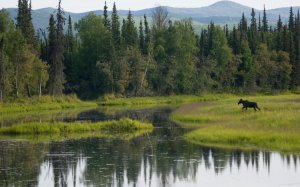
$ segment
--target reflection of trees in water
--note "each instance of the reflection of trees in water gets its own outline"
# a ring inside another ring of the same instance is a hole
[[[259,168],[270,168],[272,153],[268,152],[229,150],[224,150],[201,147],[194,145],[185,143],[184,141],[162,141],[158,139],[151,139],[151,143],[153,147],[149,146],[150,143],[146,136],[129,141],[123,141],[113,140],[115,141],[91,139],[85,142],[75,141],[67,144],[67,149],[63,145],[55,150],[59,149],[65,152],[77,152],[88,158],[86,165],[84,176],[77,176],[85,179],[87,185],[119,186],[123,186],[125,182],[134,186],[138,184],[138,180],[142,175],[144,182],[149,184],[154,175],[158,179],[162,186],[166,186],[174,181],[182,180],[195,181],[199,167],[203,166],[208,170],[212,170],[217,174],[222,173],[227,168],[231,169],[235,167],[239,168],[244,167],[251,167],[259,170]],[[76,166],[73,162],[78,162],[78,160],[64,158],[66,159],[53,160],[54,156],[51,162],[55,172],[55,180],[60,182],[60,187],[67,183],[62,182],[68,176],[66,168],[70,168]],[[286,160],[294,160],[295,167],[300,158],[299,156],[282,155],[282,157],[287,164],[291,163]],[[73,180],[77,177],[72,176]],[[261,163],[265,166],[260,166]]]
[[[41,145],[31,144],[24,142],[14,142],[0,141],[0,186],[16,186],[14,187],[23,186],[35,186],[37,183],[37,177],[39,174],[39,167],[42,162],[43,156],[43,152],[47,150],[47,146]]]
[[[145,135],[129,141],[113,140],[103,140],[95,138],[54,143],[47,145],[28,144],[15,142],[9,143],[0,142],[0,186],[7,186],[13,184],[16,186],[36,185],[39,172],[39,168],[43,154],[43,150],[48,150],[48,154],[44,157],[44,164],[48,164],[47,168],[53,175],[53,181],[56,186],[76,186],[77,181],[86,185],[103,186],[115,186],[122,187],[126,182],[135,187],[142,178],[145,184],[151,185],[156,178],[161,186],[166,186],[175,181],[182,180],[195,181],[200,167],[213,171],[217,174],[228,171],[232,171],[232,168],[251,167],[259,171],[263,164],[264,168],[270,168],[273,153],[254,151],[225,150],[203,147],[188,143],[182,140],[182,136],[186,130],[177,128],[175,124],[169,122],[168,117],[169,109],[149,109],[144,110],[117,112],[112,116],[108,116],[98,111],[91,111],[87,113],[80,113],[74,120],[88,119],[95,120],[100,120],[104,117],[110,119],[115,118],[128,117],[140,120],[153,122],[155,127],[161,127],[154,131],[151,135]],[[281,160],[288,165],[294,164],[295,168],[299,167],[300,156],[282,155]],[[80,166],[83,173],[76,172]],[[40,181],[42,185],[44,181]],[[85,164],[79,165],[84,162]]]

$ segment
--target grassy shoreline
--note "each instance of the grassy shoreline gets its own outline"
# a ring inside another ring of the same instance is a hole
[[[113,97],[101,99],[98,103],[99,105],[106,106],[141,106],[141,105],[145,106],[168,105],[175,105],[194,102],[207,101],[214,101],[219,100],[223,98],[229,98],[233,95],[229,94],[205,94],[201,95],[181,95],[167,96],[163,96],[157,97],[159,96],[151,97],[143,97],[123,98],[117,98]]]
[[[69,95],[67,96],[58,96],[60,97],[49,96],[35,97],[24,99],[19,99],[11,103],[6,103],[0,104],[0,113],[3,114],[7,114],[14,113],[38,111],[49,110],[69,109],[78,108],[96,107],[98,106],[96,102],[92,102],[82,101],[79,99],[74,95]]]
[[[277,150],[283,152],[287,152],[300,153],[300,105],[300,95],[288,94],[289,95],[267,96],[252,96],[246,98],[252,101],[257,101],[263,111],[256,112],[251,109],[247,111],[242,111],[241,106],[237,106],[238,96],[217,101],[211,102],[184,105],[172,113],[171,119],[180,125],[187,128],[198,128],[184,136],[186,140],[197,144],[215,146],[213,147],[248,149],[256,149]]]
[[[75,133],[92,132],[120,132],[129,133],[134,132],[140,130],[153,130],[152,124],[144,123],[134,120],[127,118],[123,118],[125,119],[107,121],[97,122],[94,123],[90,122],[77,122],[73,123],[59,122],[52,122],[54,123],[46,122],[41,123],[37,122],[34,122],[22,124],[17,124],[7,127],[0,128],[0,135],[31,135],[54,134],[58,134],[63,135]]]

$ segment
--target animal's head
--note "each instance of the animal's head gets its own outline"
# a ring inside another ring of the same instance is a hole
[[[238,105],[242,103],[243,103],[243,99],[240,99],[238,103]]]

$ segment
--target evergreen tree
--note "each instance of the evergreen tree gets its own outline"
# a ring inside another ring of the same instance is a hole
[[[124,22],[123,23],[124,29],[123,27],[122,34],[123,38],[125,47],[132,46],[136,46],[138,41],[138,37],[137,30],[135,26],[135,25],[131,11],[128,12],[127,20]]]
[[[283,47],[282,42],[283,42],[285,41],[282,41],[283,29],[283,24],[281,20],[281,16],[279,14],[279,18],[277,24],[276,37],[275,35],[276,39],[275,37],[276,42],[275,40],[276,44],[275,42],[276,47],[275,45],[277,51],[282,50],[283,50]]]
[[[108,8],[106,4],[106,0],[105,3],[103,15],[104,19],[104,24],[107,29],[110,29],[111,28],[110,21],[108,17]]]
[[[258,33],[256,20],[255,16],[255,12],[253,8],[252,7],[251,18],[250,30],[249,43],[250,47],[253,54],[255,53],[258,41],[257,36],[257,31]]]
[[[65,80],[64,73],[64,64],[63,66],[64,58],[64,44],[65,38],[63,29],[64,21],[63,13],[61,7],[61,0],[59,0],[59,3],[57,13],[57,18],[55,28],[55,35],[54,40],[50,42],[50,36],[49,38],[49,55],[50,65],[49,86],[49,91],[51,95],[62,95],[63,93]],[[50,21],[52,22],[54,18],[50,18]],[[52,23],[50,25],[49,29],[53,29],[51,25]],[[49,32],[49,35],[54,35],[53,33]]]
[[[65,52],[64,57],[65,55],[64,64],[64,68],[65,66],[64,72],[66,80],[65,88],[65,92],[68,93],[72,93],[76,91],[76,82],[75,77],[76,79],[75,70],[75,58],[74,58],[76,51],[76,41],[74,37],[73,30],[73,26],[71,17],[69,14],[68,21],[68,25],[65,40]]]
[[[144,52],[145,50],[145,40],[144,33],[143,24],[142,20],[140,20],[139,33],[139,45],[141,52]]]
[[[145,33],[145,47],[144,54],[148,54],[150,49],[149,50],[150,46],[151,38],[150,30],[146,15],[144,15],[144,19]]]
[[[111,22],[111,27],[113,42],[115,48],[118,49],[120,48],[120,44],[121,40],[120,35],[120,26],[119,17],[117,13],[117,9],[115,3],[114,3],[111,17],[112,23]]]
[[[262,30],[261,21],[261,17],[259,12],[259,17],[258,30],[260,33]]]
[[[263,16],[262,25],[263,23],[262,28],[263,33],[264,32],[268,32],[269,27],[268,26],[268,22],[266,12],[265,5],[264,7],[263,14]]]
[[[294,21],[294,16],[293,9],[291,6],[290,11],[290,12],[288,24],[288,28],[291,33],[292,31],[293,33],[295,24]]]
[[[27,41],[28,44],[35,48],[37,46],[37,42],[35,37],[35,33],[32,21],[31,8],[31,0],[29,3],[28,0],[19,0],[18,3],[18,9],[17,22],[17,26],[22,32]]]

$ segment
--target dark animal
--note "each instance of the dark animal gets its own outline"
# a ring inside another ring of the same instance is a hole
[[[247,108],[253,108],[256,112],[258,108],[259,111],[260,109],[257,104],[256,102],[250,102],[246,100],[240,99],[238,103],[238,105],[241,104],[243,105],[242,109],[246,109],[247,111]]]

